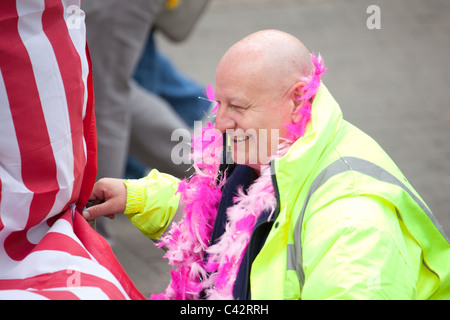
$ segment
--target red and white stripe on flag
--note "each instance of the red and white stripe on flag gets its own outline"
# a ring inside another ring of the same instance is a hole
[[[105,240],[94,231],[82,217],[80,213],[86,204],[96,176],[96,135],[90,62],[86,43],[84,19],[79,0],[1,0],[0,5],[0,299],[143,299],[142,295],[133,284],[120,265]]]

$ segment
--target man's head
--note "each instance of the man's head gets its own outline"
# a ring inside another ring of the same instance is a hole
[[[230,136],[233,159],[236,163],[247,164],[259,171],[260,164],[267,164],[271,155],[276,155],[279,139],[286,137],[287,132],[286,125],[300,121],[298,110],[301,106],[299,99],[303,94],[302,89],[305,84],[305,78],[311,75],[314,69],[310,53],[298,39],[286,33],[275,30],[266,30],[252,34],[235,44],[225,53],[216,70],[216,81],[215,98],[218,103],[216,122],[216,128],[223,132],[227,132]]]

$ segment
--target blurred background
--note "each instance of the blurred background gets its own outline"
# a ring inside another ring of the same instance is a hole
[[[227,0],[210,0],[188,37],[180,42],[173,41],[161,32],[155,32],[155,41],[158,47],[180,71],[205,87],[209,83],[214,84],[214,75],[216,66],[225,51],[233,44],[249,34],[262,29],[278,29],[292,34],[297,37],[312,51],[322,55],[328,70],[322,79],[341,107],[345,118],[373,137],[388,152],[440,221],[446,233],[450,235],[450,97],[450,1],[444,0]],[[163,252],[155,248],[153,242],[144,236],[123,216],[118,216],[108,224],[112,247],[122,265],[136,285],[147,298],[152,293],[162,292],[168,284],[170,270],[162,256]],[[367,10],[373,4],[379,9],[379,20],[375,20],[377,12]]]

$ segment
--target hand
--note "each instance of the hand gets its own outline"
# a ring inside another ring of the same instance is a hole
[[[93,190],[89,199],[94,205],[88,208],[83,212],[83,216],[87,219],[94,219],[103,216],[113,219],[117,213],[122,213],[125,211],[126,205],[127,192],[126,187],[122,179],[104,178],[96,182],[93,188]]]

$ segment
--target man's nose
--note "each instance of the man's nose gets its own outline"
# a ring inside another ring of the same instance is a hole
[[[217,111],[216,118],[215,126],[216,128],[217,129],[223,133],[228,129],[233,129],[235,128],[235,124],[234,120],[230,117],[228,115],[226,110],[223,110],[226,108],[221,108],[219,107]]]

